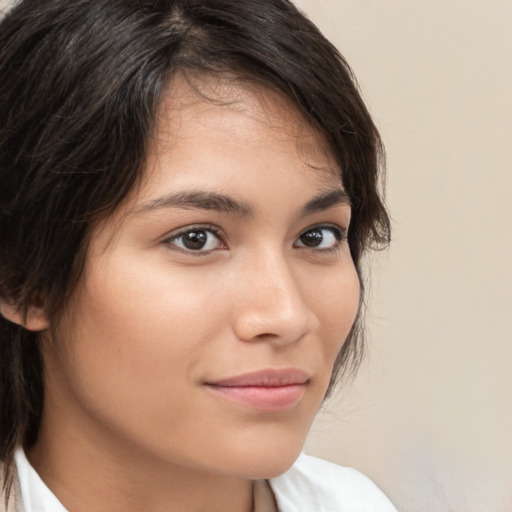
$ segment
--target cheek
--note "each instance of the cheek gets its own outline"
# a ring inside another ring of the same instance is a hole
[[[195,350],[213,330],[221,314],[220,305],[211,299],[212,293],[207,283],[198,276],[192,280],[191,276],[158,272],[158,267],[149,265],[142,269],[127,265],[117,264],[115,274],[106,275],[101,273],[91,277],[86,283],[86,289],[80,301],[80,324],[76,330],[88,337],[88,344],[92,344],[100,352],[110,351],[112,356],[121,357],[125,367],[140,370],[147,366],[157,371],[165,363],[187,368],[187,361],[181,360]]]
[[[83,286],[72,313],[68,315],[59,338],[66,341],[62,367],[78,399],[84,401],[89,408],[120,409],[125,406],[124,414],[136,405],[148,413],[161,410],[168,397],[180,395],[169,393],[170,388],[177,388],[197,373],[199,347],[212,337],[222,318],[219,304],[211,299],[212,294],[188,277],[174,274],[172,279],[159,270],[157,265],[140,266],[120,259],[109,261],[108,268],[98,270],[85,277]],[[172,407],[181,407],[176,402]]]
[[[322,279],[317,280],[314,287],[315,293],[314,301],[317,316],[320,320],[322,332],[322,337],[325,341],[327,350],[337,353],[344,343],[353,325],[358,313],[360,300],[360,282],[354,266],[351,262],[344,265],[342,269],[327,275]]]

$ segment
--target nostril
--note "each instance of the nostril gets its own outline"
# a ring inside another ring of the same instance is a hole
[[[263,333],[258,335],[254,338],[259,339],[266,339],[278,337],[277,336],[276,334],[268,333]]]

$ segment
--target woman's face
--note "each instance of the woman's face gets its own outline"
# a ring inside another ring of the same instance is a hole
[[[351,211],[334,161],[323,140],[284,99],[265,89],[203,80],[201,87],[210,100],[192,91],[183,80],[175,79],[159,112],[158,127],[141,187],[119,210],[93,230],[82,282],[51,343],[45,344],[44,355],[47,374],[43,432],[51,425],[57,425],[54,435],[79,440],[78,449],[100,446],[112,456],[131,451],[149,459],[198,470],[251,478],[272,477],[285,471],[295,460],[327,389],[333,365],[355,319],[359,300],[359,282],[346,240]]]

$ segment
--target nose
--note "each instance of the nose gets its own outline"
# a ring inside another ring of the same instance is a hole
[[[300,278],[300,274],[294,270],[284,255],[268,254],[268,253],[257,258],[243,269],[238,276],[236,287],[238,288],[237,303],[235,310],[234,329],[237,337],[244,341],[268,340],[277,345],[284,345],[296,342],[314,329],[317,324],[318,320],[307,301],[305,285]]]

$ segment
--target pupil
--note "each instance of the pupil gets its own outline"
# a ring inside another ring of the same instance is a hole
[[[303,244],[308,247],[317,247],[322,243],[323,239],[323,235],[321,229],[314,229],[316,230],[311,230],[303,234],[300,238]]]
[[[203,230],[199,230],[195,231],[191,231],[185,234],[183,238],[183,243],[186,248],[195,250],[202,249],[205,245],[207,241],[207,233]]]

